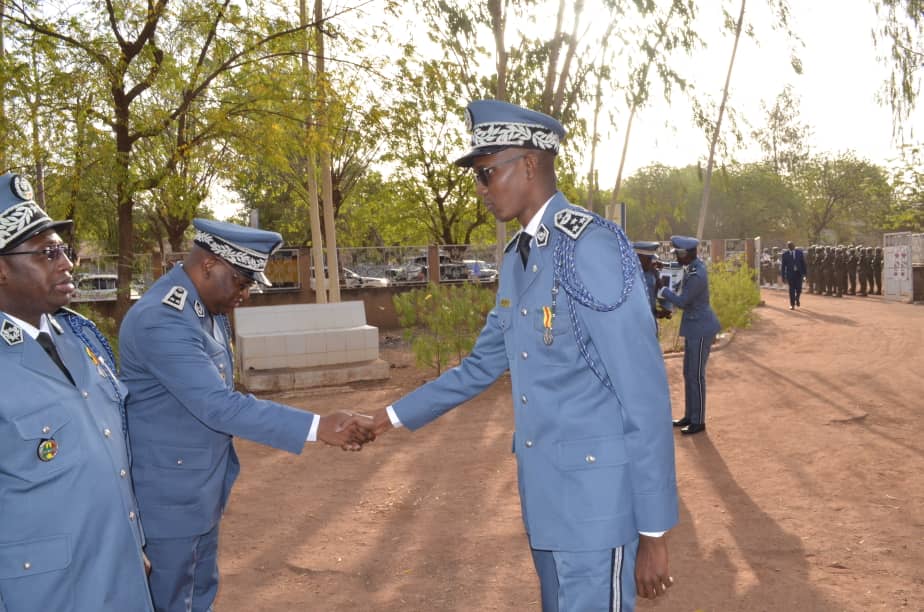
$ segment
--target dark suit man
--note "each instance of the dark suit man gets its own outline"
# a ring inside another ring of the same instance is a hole
[[[802,290],[803,277],[806,275],[806,264],[802,250],[795,248],[794,243],[790,241],[787,245],[788,250],[782,254],[781,263],[781,275],[788,284],[789,288],[790,302],[790,310],[800,305],[800,298]]]

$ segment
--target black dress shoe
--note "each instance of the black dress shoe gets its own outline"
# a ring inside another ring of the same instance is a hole
[[[692,423],[688,418],[684,417],[685,418],[677,419],[673,420],[672,423],[674,427],[684,427],[688,426]]]
[[[695,434],[706,430],[705,424],[693,424],[691,423],[681,429],[681,433],[685,435]]]

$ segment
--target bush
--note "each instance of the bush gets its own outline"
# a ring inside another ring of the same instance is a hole
[[[441,285],[432,283],[427,287],[394,296],[393,301],[400,325],[404,328],[404,339],[410,342],[418,365],[435,368],[438,375],[447,365],[451,357],[460,360],[471,351],[488,313],[494,306],[495,296],[493,290],[483,288],[476,284]]]
[[[736,328],[744,328],[750,325],[752,309],[760,303],[760,293],[757,283],[756,272],[752,269],[735,261],[713,263],[709,268],[710,300],[723,329]]]

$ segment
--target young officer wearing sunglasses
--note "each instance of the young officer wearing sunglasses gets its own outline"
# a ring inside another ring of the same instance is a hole
[[[31,185],[21,174],[0,175],[0,386],[4,391],[0,412],[0,612],[34,610],[121,612],[153,612],[146,575],[142,531],[131,483],[124,414],[125,387],[116,379],[112,351],[93,323],[65,307],[74,291],[72,253],[57,232],[71,228],[72,221],[53,221],[33,200]]]
[[[376,433],[401,425],[416,430],[484,390],[508,370],[511,374],[515,428],[513,451],[517,457],[519,491],[525,526],[539,580],[543,612],[634,610],[635,596],[658,597],[671,585],[664,532],[676,524],[678,512],[668,383],[647,292],[632,245],[619,227],[571,203],[557,190],[554,163],[565,130],[555,118],[503,102],[487,100],[470,103],[466,119],[472,134],[472,150],[454,163],[474,170],[477,192],[487,208],[499,221],[517,220],[523,228],[508,244],[502,265],[496,303],[471,354],[458,366],[375,414]]]

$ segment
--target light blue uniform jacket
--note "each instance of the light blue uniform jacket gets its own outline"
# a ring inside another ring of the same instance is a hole
[[[66,321],[65,313],[54,316],[62,332],[52,331],[56,347],[77,385],[71,383],[35,340],[21,330],[0,343],[0,383],[5,393],[0,405],[0,612],[29,612],[47,610],[58,612],[153,612],[143,565],[143,538],[132,488],[119,399],[126,390],[112,375],[112,364],[95,366],[93,359],[106,354],[91,330],[85,329],[94,358]],[[57,442],[57,453],[50,461],[40,461],[37,448],[45,439]],[[0,312],[0,323],[6,322],[5,331],[15,333],[12,323]]]
[[[679,332],[681,336],[690,339],[697,339],[716,335],[721,329],[720,323],[710,305],[709,289],[706,265],[699,259],[694,259],[686,268],[681,283],[681,290],[679,295],[667,288],[663,292],[661,297],[683,310],[681,324]]]
[[[133,455],[133,477],[146,533],[151,538],[189,537],[209,532],[218,522],[240,468],[231,436],[239,436],[294,453],[301,453],[314,414],[237,392],[233,389],[233,363],[229,337],[220,342],[213,336],[212,319],[201,304],[197,291],[182,266],[177,266],[156,282],[128,312],[120,330],[121,376],[130,393],[127,408],[129,433]],[[180,309],[162,301],[181,286],[186,296]]]
[[[522,514],[533,549],[583,551],[613,548],[634,540],[640,531],[666,531],[676,523],[678,515],[669,391],[662,354],[656,336],[647,291],[630,244],[623,238],[625,249],[622,253],[615,234],[599,225],[589,224],[576,240],[574,269],[565,269],[563,275],[576,274],[595,298],[606,303],[615,303],[623,291],[622,261],[636,261],[633,287],[626,301],[614,311],[600,312],[581,305],[574,306],[588,352],[610,379],[615,393],[602,384],[581,353],[569,311],[569,298],[563,289],[558,293],[551,346],[543,342],[543,306],[551,306],[554,250],[557,241],[574,240],[555,227],[554,216],[565,208],[586,212],[571,206],[559,192],[548,205],[541,224],[550,232],[546,246],[533,245],[525,271],[515,250],[509,247],[503,261],[496,303],[470,355],[457,366],[393,404],[398,418],[411,429],[417,429],[484,390],[509,369],[511,373],[515,431],[513,449],[516,455]]]

